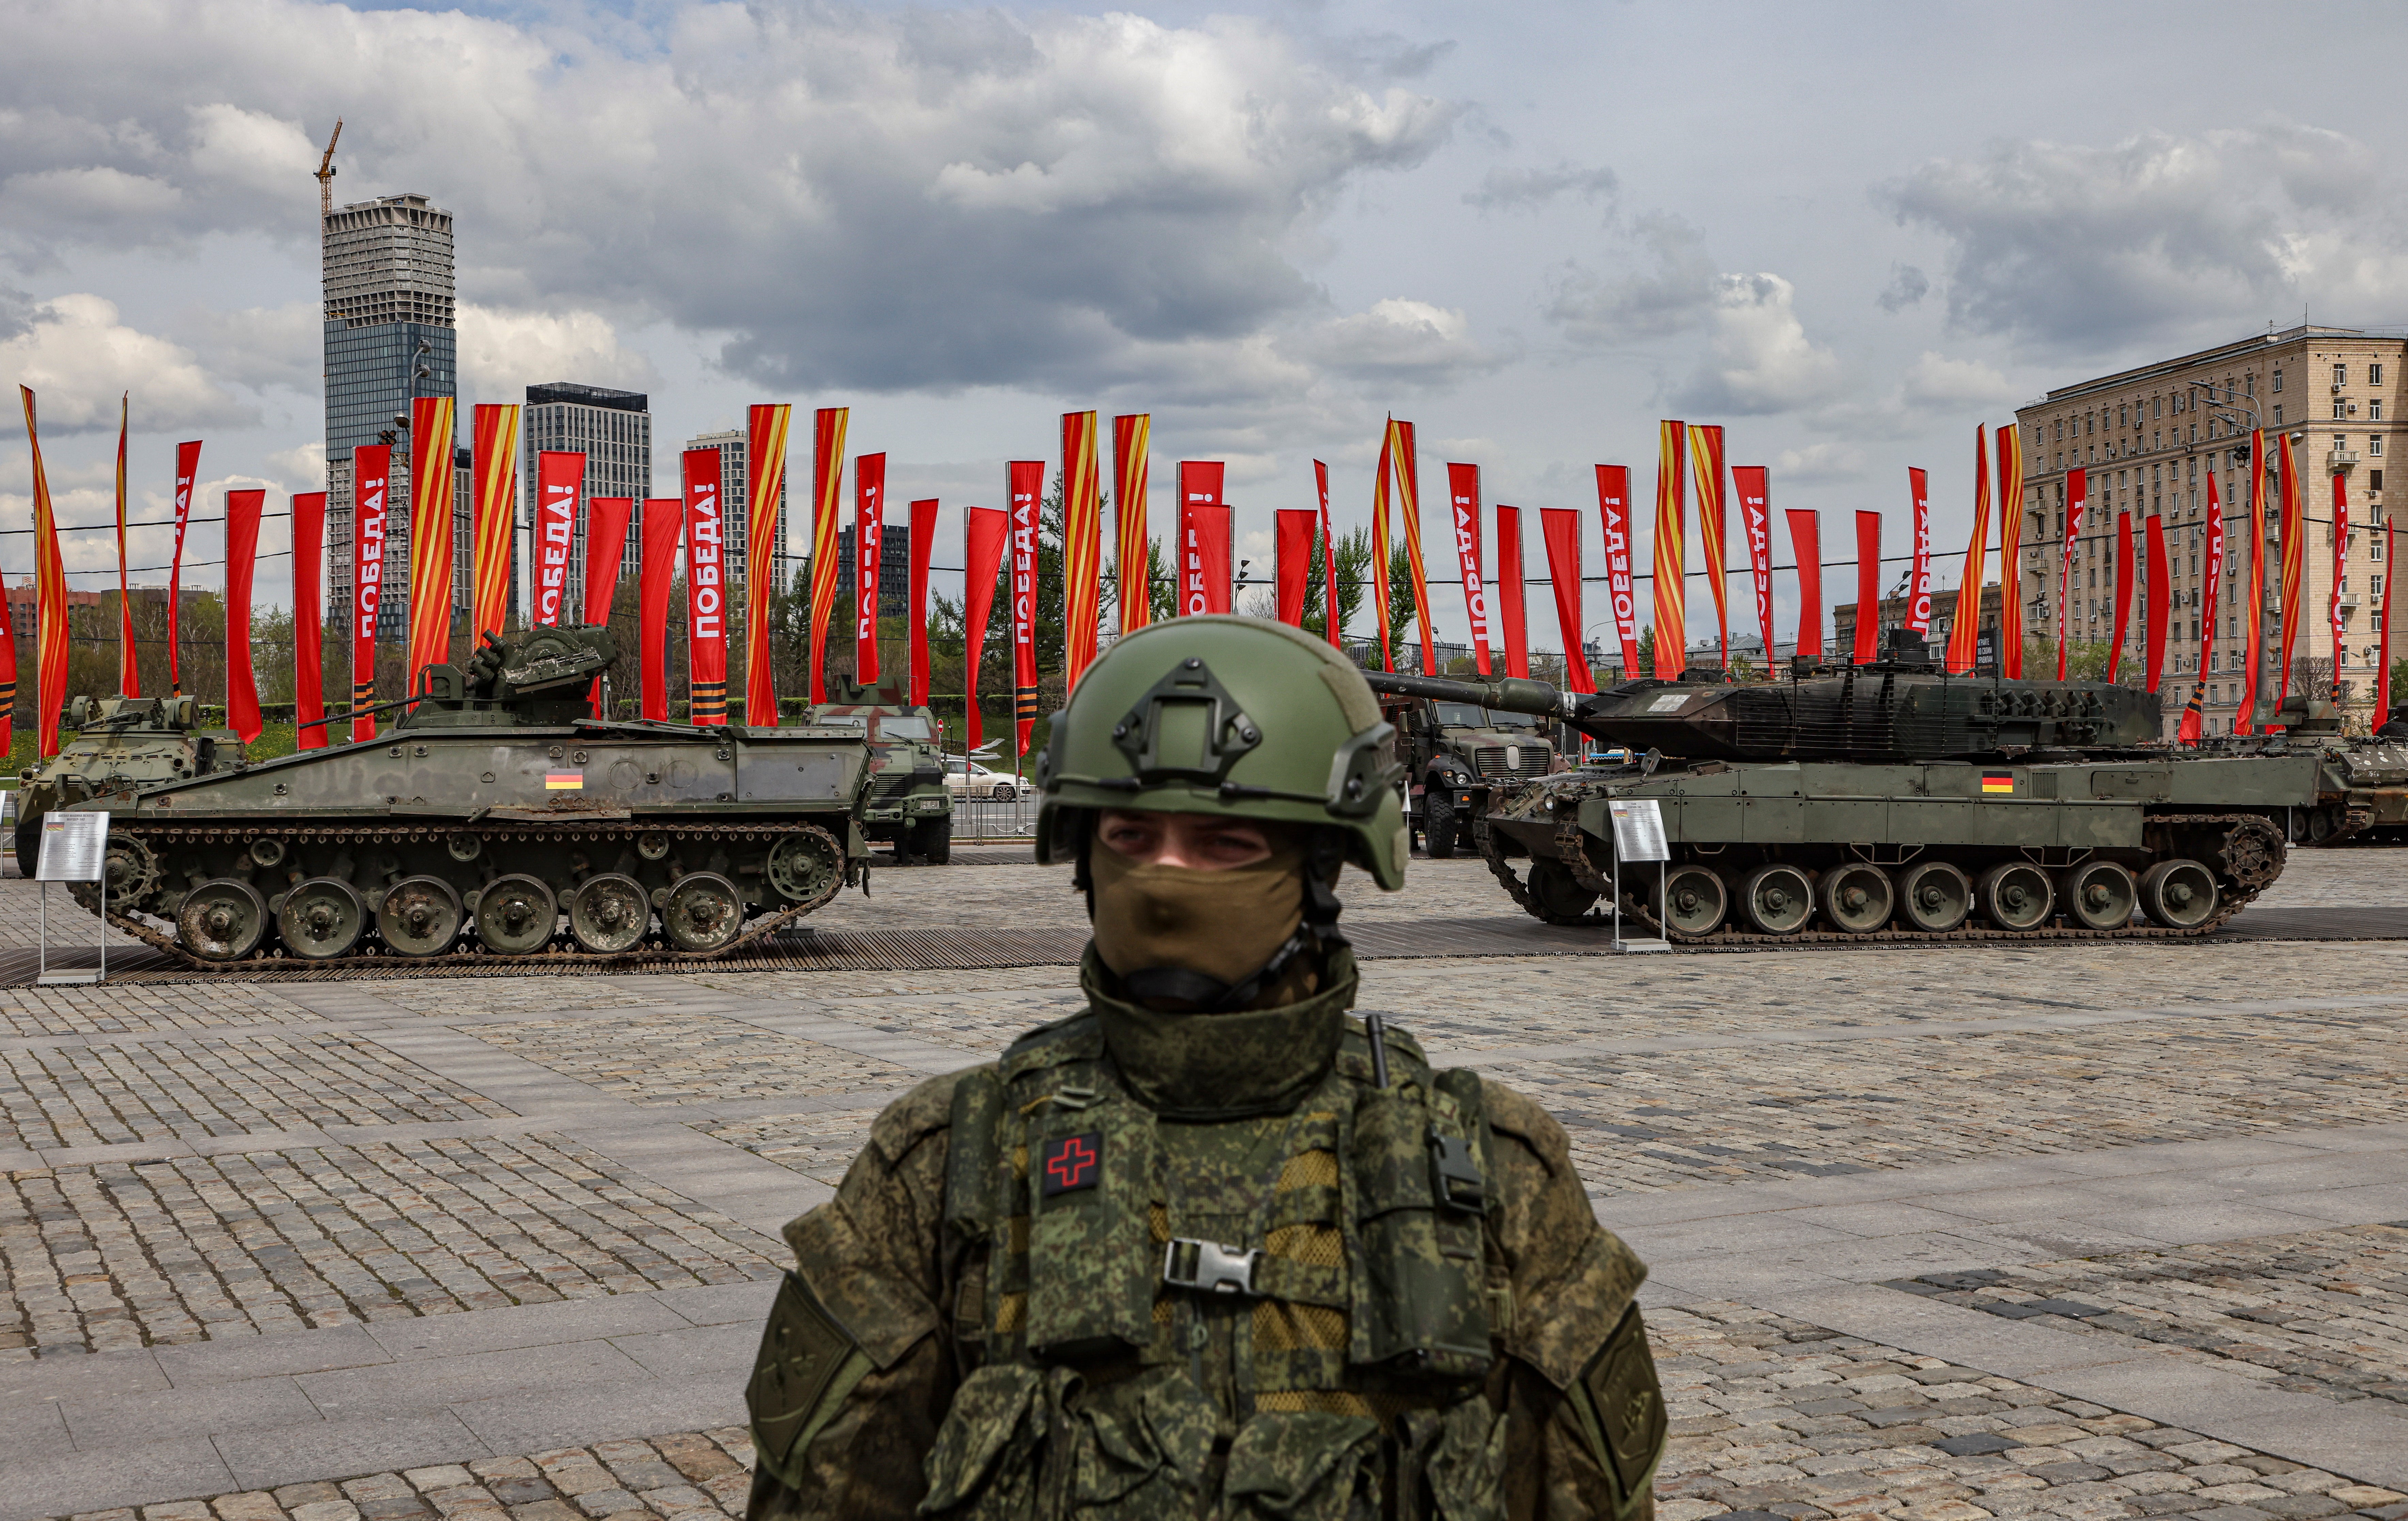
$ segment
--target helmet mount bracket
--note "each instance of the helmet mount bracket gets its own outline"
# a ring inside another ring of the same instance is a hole
[[[1141,782],[1180,780],[1220,785],[1235,762],[1260,745],[1263,733],[1199,657],[1189,656],[1173,667],[1113,725],[1112,744],[1125,756]]]

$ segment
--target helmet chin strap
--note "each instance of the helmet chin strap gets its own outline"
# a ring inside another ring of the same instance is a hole
[[[1330,882],[1343,867],[1344,839],[1337,829],[1315,828],[1307,846],[1302,919],[1299,927],[1252,975],[1233,984],[1188,968],[1160,967],[1135,969],[1121,978],[1124,986],[1139,1001],[1171,1000],[1186,1003],[1198,1012],[1226,1012],[1242,1010],[1286,972],[1297,956],[1314,948],[1326,949],[1350,943],[1336,924],[1341,906]],[[1091,832],[1082,832],[1074,881],[1084,888],[1092,920],[1094,885],[1086,865]]]

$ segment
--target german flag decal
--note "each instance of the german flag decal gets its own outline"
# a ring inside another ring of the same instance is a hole
[[[1982,778],[1982,790],[1986,795],[2012,795],[2015,790],[2015,782],[2012,773],[1997,772],[1985,772]]]
[[[545,785],[548,790],[581,790],[583,785],[582,772],[550,772],[545,775]]]

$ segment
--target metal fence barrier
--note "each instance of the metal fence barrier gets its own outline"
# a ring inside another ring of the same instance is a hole
[[[1035,830],[1039,800],[1034,792],[1025,790],[1018,796],[1008,800],[989,797],[954,798],[953,813],[953,835],[956,840],[988,838],[1031,837]]]

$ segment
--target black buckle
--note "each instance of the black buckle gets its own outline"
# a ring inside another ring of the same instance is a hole
[[[1467,1213],[1484,1213],[1486,1207],[1485,1181],[1470,1141],[1444,1135],[1433,1129],[1429,1134],[1434,1195],[1441,1205]]]

